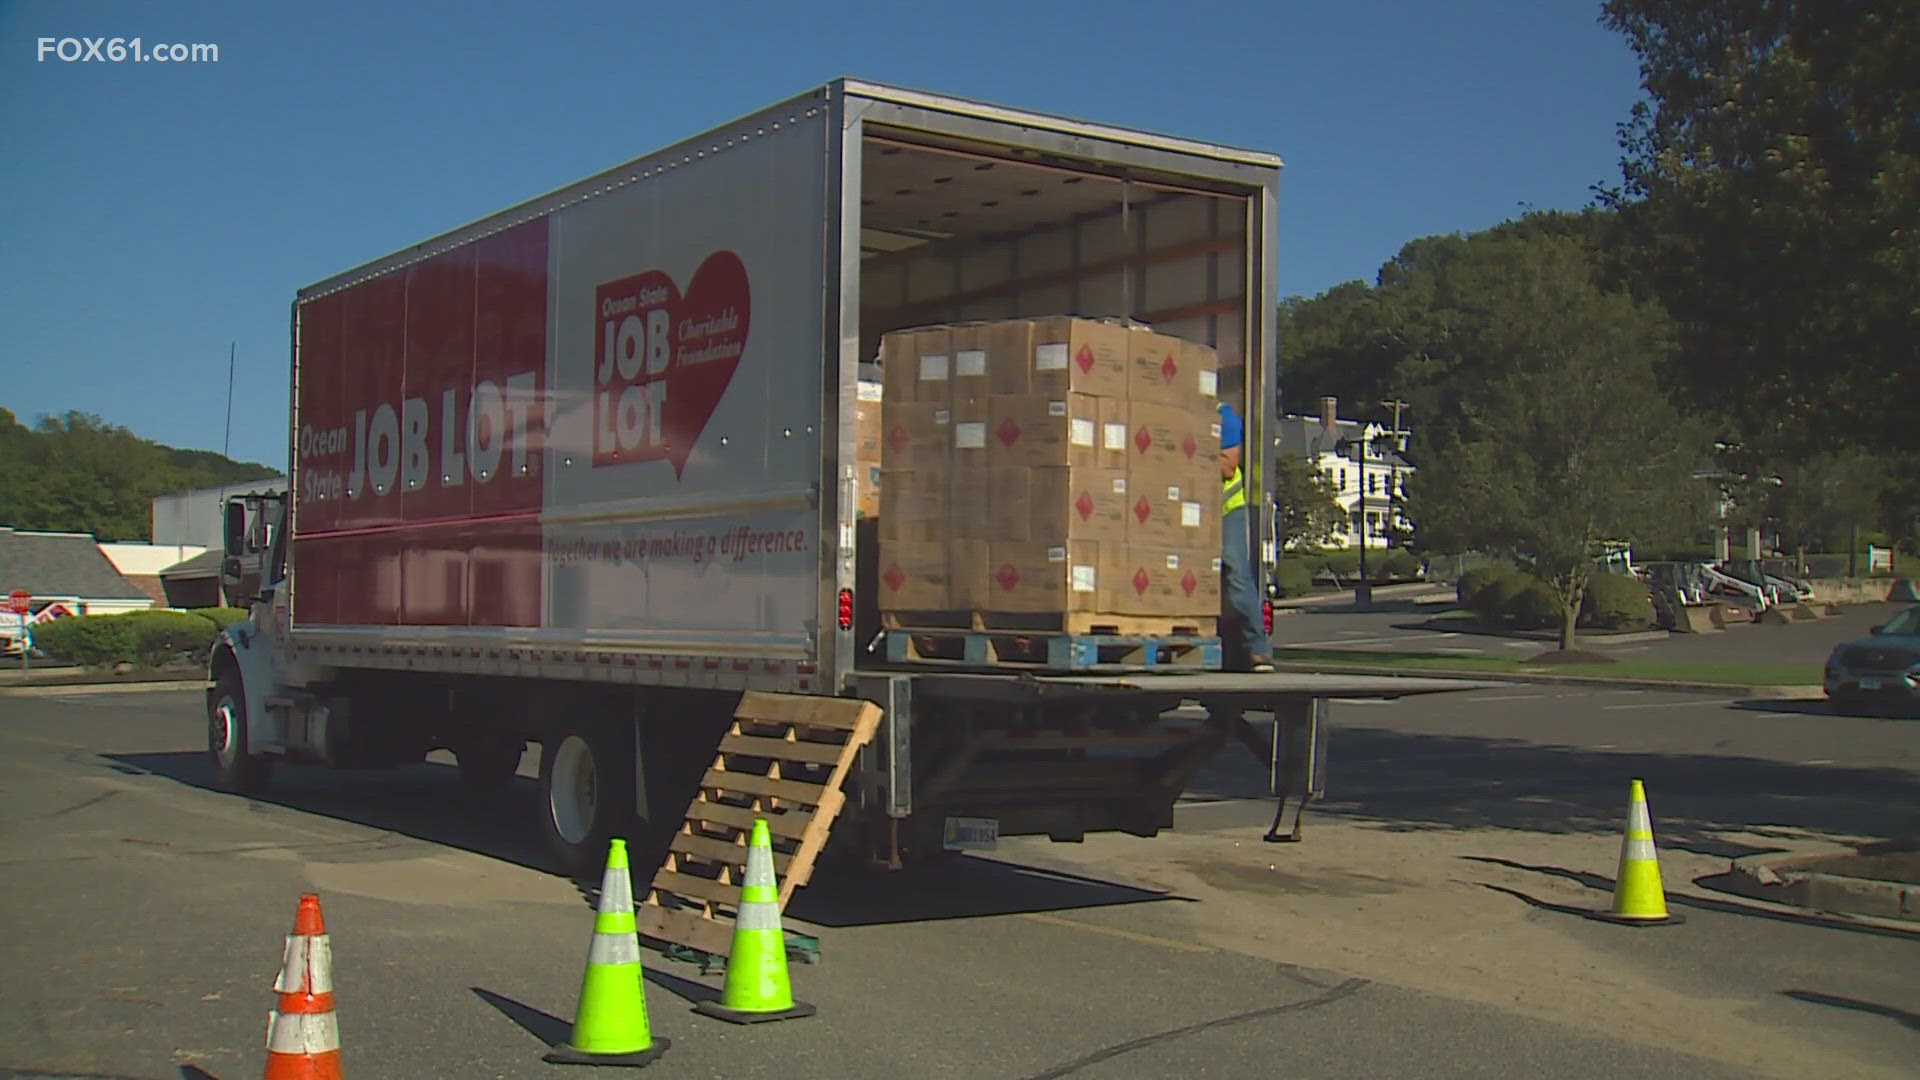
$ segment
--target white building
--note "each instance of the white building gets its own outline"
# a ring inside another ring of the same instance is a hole
[[[1416,470],[1401,455],[1385,427],[1377,423],[1338,419],[1336,398],[1323,397],[1321,416],[1284,415],[1278,420],[1278,444],[1280,452],[1311,461],[1329,481],[1337,502],[1346,510],[1346,518],[1330,543],[1340,548],[1357,544],[1364,523],[1367,548],[1387,548],[1390,533],[1403,535],[1411,529],[1402,512],[1405,480]],[[1365,435],[1365,458],[1359,459],[1359,440]]]

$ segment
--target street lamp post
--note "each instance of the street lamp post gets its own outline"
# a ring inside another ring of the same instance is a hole
[[[1359,467],[1358,481],[1356,487],[1358,500],[1359,564],[1359,578],[1355,588],[1355,602],[1357,606],[1371,605],[1371,588],[1367,565],[1367,523],[1365,457],[1365,450],[1367,443],[1366,430],[1363,424],[1357,438],[1339,440],[1336,444],[1336,452],[1351,450]]]

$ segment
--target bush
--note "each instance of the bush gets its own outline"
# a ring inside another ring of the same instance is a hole
[[[1524,629],[1558,629],[1564,617],[1564,610],[1559,599],[1550,586],[1531,575],[1520,574],[1515,588],[1508,599],[1505,614],[1516,627]]]
[[[1515,577],[1517,572],[1510,567],[1499,565],[1490,565],[1471,569],[1462,574],[1456,583],[1457,598],[1461,605],[1487,618],[1488,612],[1481,609],[1482,594],[1496,582]],[[1496,614],[1498,607],[1491,609]]]
[[[1321,565],[1332,575],[1343,581],[1349,581],[1358,577],[1359,553],[1357,549],[1347,549],[1330,549],[1322,553]]]
[[[1389,550],[1379,562],[1385,569],[1385,578],[1394,581],[1412,581],[1418,578],[1421,564],[1412,553],[1403,548],[1395,548]],[[1373,566],[1370,559],[1370,571]]]
[[[1643,628],[1651,624],[1653,615],[1650,594],[1645,584],[1633,577],[1610,574],[1596,574],[1590,580],[1582,600],[1580,616],[1585,625],[1603,629]]]
[[[135,629],[123,615],[115,614],[56,619],[33,628],[33,640],[36,647],[54,659],[87,666],[103,666],[132,661],[139,653],[139,638]]]
[[[130,612],[122,616],[132,627],[135,635],[137,658],[143,664],[157,666],[185,655],[203,655],[211,645],[217,633],[213,621],[201,615],[183,611],[149,610]]]
[[[191,609],[190,613],[212,621],[217,631],[222,631],[229,626],[246,620],[250,613],[247,609],[227,607]]]
[[[1287,555],[1283,558],[1278,571],[1277,583],[1284,597],[1298,597],[1306,595],[1312,590],[1312,570],[1306,556]]]

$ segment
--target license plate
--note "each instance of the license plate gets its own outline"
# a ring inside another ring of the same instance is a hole
[[[1876,691],[1882,689],[1882,682],[1880,678],[1876,677],[1863,677],[1859,679],[1859,686],[1862,691]]]
[[[944,838],[944,847],[949,850],[992,850],[996,848],[998,836],[998,819],[963,817],[947,817],[945,821]]]

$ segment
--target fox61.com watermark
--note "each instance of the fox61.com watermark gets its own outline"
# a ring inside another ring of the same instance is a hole
[[[38,37],[37,42],[38,62],[93,63],[217,63],[220,59],[219,45],[209,43],[150,43],[139,37]]]

